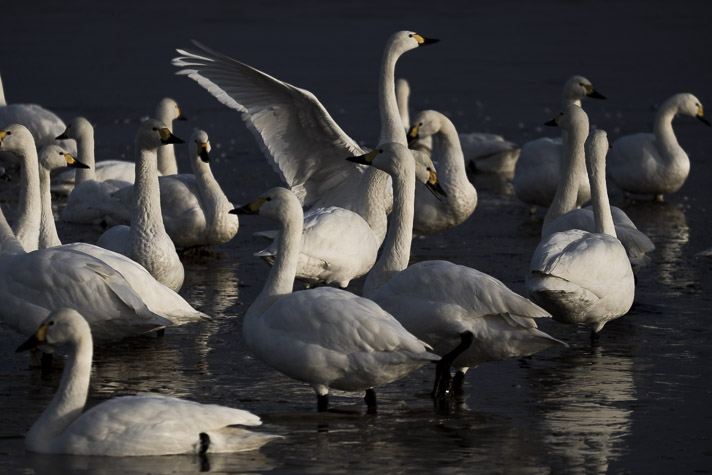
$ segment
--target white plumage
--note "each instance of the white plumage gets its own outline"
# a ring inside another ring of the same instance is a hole
[[[89,386],[92,360],[92,331],[81,314],[74,310],[63,308],[51,313],[28,341],[19,347],[18,351],[32,348],[38,345],[67,346],[69,353],[59,387],[51,403],[28,432],[25,443],[26,449],[33,452],[84,455],[127,456],[167,455],[171,454],[237,452],[257,449],[277,436],[252,432],[232,425],[255,426],[262,424],[259,417],[247,411],[216,405],[210,405],[159,395],[143,395],[115,398],[95,406],[83,413]]]
[[[652,195],[661,202],[663,195],[673,193],[682,187],[690,171],[689,157],[677,141],[672,126],[672,121],[676,115],[681,114],[696,117],[709,126],[710,122],[704,117],[702,104],[693,94],[681,93],[672,96],[665,101],[656,114],[652,133],[639,133],[621,137],[614,141],[608,157],[608,173],[613,182],[626,193]]]

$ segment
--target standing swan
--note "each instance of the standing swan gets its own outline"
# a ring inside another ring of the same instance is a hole
[[[537,206],[549,206],[556,192],[558,183],[560,179],[560,164],[563,154],[565,140],[565,131],[560,138],[541,138],[527,142],[523,145],[512,182],[516,195],[520,200],[529,205],[533,213]],[[596,91],[589,80],[581,76],[573,76],[564,83],[561,105],[563,112],[569,104],[574,104],[580,107],[582,99],[586,97],[600,99],[606,98]],[[585,176],[585,166],[582,162],[580,173],[582,178],[578,184],[576,206],[579,206],[590,199],[590,188],[589,183]]]
[[[364,150],[342,130],[312,93],[293,86],[199,44],[194,43],[197,51],[176,50],[183,56],[173,59],[173,65],[183,68],[177,73],[188,76],[210,92],[222,103],[241,112],[246,125],[253,134],[274,169],[306,207],[321,207],[336,206],[358,212],[371,226],[375,234],[382,240],[386,230],[386,217],[383,210],[390,208],[390,192],[386,187],[388,177],[377,170],[358,166],[344,161],[344,157],[364,154]],[[381,125],[379,143],[394,142],[406,144],[405,130],[400,118],[395,92],[395,68],[397,60],[406,52],[439,41],[408,31],[399,31],[389,37],[383,54],[379,78],[378,97]],[[367,188],[363,181],[373,181]]]
[[[238,217],[228,212],[235,208],[228,200],[210,168],[210,145],[208,134],[203,130],[195,129],[189,141],[189,153],[193,174],[184,174],[164,175],[158,177],[162,218],[166,231],[177,248],[182,249],[223,244],[231,240],[237,232],[239,227]],[[115,221],[123,223],[131,222],[135,186],[127,186],[114,193],[115,200],[100,208]],[[159,152],[166,147],[173,147],[172,143],[158,148]]]
[[[243,321],[243,335],[250,350],[263,362],[292,378],[309,383],[317,394],[319,412],[327,410],[329,388],[350,391],[366,391],[365,400],[371,412],[377,407],[374,387],[400,379],[430,361],[439,360],[437,356],[427,351],[428,346],[409,333],[391,316],[370,300],[339,289],[328,287],[292,292],[299,254],[299,243],[303,225],[303,213],[299,200],[292,192],[284,188],[274,188],[265,193],[258,200],[235,211],[242,214],[259,214],[279,221],[278,252],[264,288],[247,311]]]
[[[627,313],[633,303],[635,286],[633,273],[624,247],[617,238],[606,189],[605,162],[608,145],[606,133],[601,130],[594,130],[586,142],[586,162],[591,183],[595,233],[575,229],[554,233],[543,239],[534,252],[526,282],[527,293],[533,300],[551,312],[554,319],[564,323],[587,323],[593,325],[592,336],[598,333],[606,323]]]
[[[711,123],[704,117],[702,104],[694,95],[687,93],[679,93],[666,100],[656,114],[652,133],[639,133],[621,137],[614,141],[608,156],[608,173],[613,182],[628,195],[629,193],[651,195],[658,201],[663,201],[663,195],[673,193],[681,188],[689,174],[690,166],[689,157],[677,141],[672,126],[672,121],[677,114],[682,114],[696,117],[709,127]]]
[[[525,356],[555,344],[565,344],[538,330],[533,318],[549,316],[547,312],[510,290],[499,281],[474,269],[438,260],[421,262],[408,267],[411,246],[415,187],[413,160],[407,150],[398,145],[395,154],[370,154],[359,158],[364,162],[379,168],[393,177],[394,189],[394,207],[388,232],[381,256],[364,283],[364,296],[372,299],[395,317],[408,330],[431,345],[442,358],[437,367],[434,391],[436,397],[444,396],[449,390],[451,364],[458,368],[456,389],[461,389],[467,369],[485,362]]]
[[[184,142],[173,135],[162,122],[150,119],[140,125],[136,138],[136,177],[131,226],[119,225],[108,230],[100,236],[97,245],[130,257],[144,267],[160,282],[175,291],[179,291],[184,279],[184,269],[176,251],[175,246],[165,230],[162,217],[157,169],[157,149],[164,144]]]
[[[429,234],[456,226],[465,221],[473,212],[477,204],[477,192],[467,176],[464,157],[456,129],[451,121],[441,113],[433,110],[426,110],[417,114],[413,124],[408,133],[409,138],[434,137],[433,145],[437,159],[436,167],[438,172],[438,181],[447,192],[447,197],[441,198],[432,194],[422,187],[417,187],[415,195],[415,208],[420,211],[414,216],[413,231],[416,236]]]
[[[40,345],[59,346],[66,345],[69,352],[58,389],[51,403],[27,433],[25,443],[26,449],[32,452],[83,455],[126,456],[142,456],[192,453],[196,454],[238,452],[257,449],[277,436],[255,433],[231,425],[256,426],[261,424],[260,418],[248,411],[215,405],[208,405],[156,394],[119,397],[104,402],[83,413],[89,388],[93,351],[92,332],[84,317],[75,310],[63,308],[51,313],[32,336],[17,348],[18,352],[34,348]]]

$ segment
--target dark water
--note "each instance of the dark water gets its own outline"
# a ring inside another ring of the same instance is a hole
[[[211,456],[207,464],[191,456],[104,459],[100,457],[41,456],[24,452],[23,436],[50,400],[60,377],[59,370],[46,377],[28,368],[26,357],[13,351],[24,339],[0,323],[0,473],[150,473],[235,472],[622,473],[707,473],[712,471],[712,330],[710,296],[712,261],[693,255],[712,245],[709,184],[712,173],[712,131],[690,117],[677,118],[674,129],[692,159],[692,172],[685,186],[662,203],[623,201],[621,193],[611,189],[613,199],[656,244],[651,265],[640,272],[634,307],[628,315],[605,326],[597,346],[589,345],[588,330],[544,321],[540,327],[570,344],[570,349],[550,349],[527,359],[489,364],[468,372],[465,397],[445,409],[435,409],[427,396],[433,374],[425,369],[378,390],[379,413],[367,416],[360,394],[335,393],[330,402],[343,412],[317,415],[313,390],[272,370],[250,356],[241,338],[241,318],[264,283],[268,268],[252,254],[264,244],[251,234],[274,225],[260,218],[243,218],[238,236],[211,256],[184,258],[187,277],[181,294],[196,307],[216,318],[211,322],[167,330],[163,339],[147,336],[97,348],[89,405],[120,395],[154,392],[244,408],[264,416],[264,430],[286,436],[255,453]],[[384,42],[393,31],[406,28],[443,40],[437,45],[405,55],[396,71],[411,82],[413,111],[430,107],[447,113],[460,131],[491,131],[518,143],[552,132],[539,125],[557,113],[561,83],[572,74],[585,74],[609,100],[585,102],[592,123],[608,131],[610,138],[650,128],[655,106],[674,93],[690,91],[712,109],[712,71],[707,30],[712,8],[705,2],[551,2],[351,2],[343,5],[323,1],[291,2],[39,2],[5,5],[2,14],[0,68],[8,102],[39,102],[66,118],[82,114],[95,123],[97,158],[131,158],[136,127],[164,95],[176,98],[190,121],[175,124],[175,134],[185,139],[196,125],[211,134],[215,174],[234,203],[244,203],[278,181],[235,112],[226,109],[190,80],[175,75],[169,59],[193,38],[316,94],[345,132],[370,145],[378,134],[376,94],[378,68]],[[444,258],[490,273],[521,293],[530,256],[538,241],[541,216],[532,218],[500,178],[471,175],[481,197],[474,215],[461,227],[414,241],[413,260]],[[63,241],[96,239],[101,229],[60,225]],[[0,198],[6,212],[14,206],[15,187],[3,183]],[[180,168],[187,171],[186,150],[179,149]]]

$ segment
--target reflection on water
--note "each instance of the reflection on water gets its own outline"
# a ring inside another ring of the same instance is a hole
[[[626,438],[630,435],[632,426],[631,418],[632,414],[631,404],[636,398],[633,376],[633,363],[628,355],[623,356],[610,353],[600,346],[589,348],[575,348],[556,362],[556,366],[548,366],[541,376],[544,385],[540,387],[541,411],[544,439],[552,453],[562,458],[573,473],[606,473],[612,460],[626,453]]]

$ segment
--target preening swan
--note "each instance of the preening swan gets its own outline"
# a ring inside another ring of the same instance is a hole
[[[237,232],[239,227],[238,217],[228,212],[235,208],[228,200],[212,172],[210,166],[210,145],[208,135],[204,130],[195,129],[189,141],[189,154],[193,174],[162,175],[158,177],[162,218],[166,231],[177,248],[182,249],[223,244],[231,240]],[[101,210],[118,223],[130,223],[132,214],[135,186],[131,185],[118,190],[113,196],[114,200],[101,206]],[[172,143],[158,148],[158,152],[166,147],[173,147]]]
[[[627,313],[633,303],[635,287],[633,273],[624,247],[617,238],[606,191],[605,158],[609,146],[605,131],[593,130],[586,142],[586,162],[591,183],[595,233],[575,229],[551,234],[542,240],[532,256],[529,273],[526,280],[526,287],[530,298],[551,312],[554,319],[564,323],[585,323],[593,325],[592,335],[598,333],[606,323]],[[572,106],[563,113],[566,117],[576,106]]]
[[[222,103],[241,112],[243,120],[255,137],[273,168],[306,207],[321,207],[336,206],[358,212],[371,226],[375,234],[382,239],[386,229],[386,218],[381,209],[390,209],[390,192],[386,186],[389,176],[344,161],[344,157],[366,153],[336,123],[313,94],[274,78],[251,67],[196,43],[194,51],[177,50],[182,56],[173,60],[174,65],[182,68],[178,73],[189,77],[205,88]],[[395,93],[394,74],[397,59],[406,52],[436,41],[408,31],[395,32],[387,41],[381,64],[378,98],[381,121],[380,143],[393,141],[406,144],[405,131],[400,119]],[[363,180],[375,182],[368,185]]]
[[[570,229],[579,229],[590,232],[595,232],[595,220],[592,206],[576,210],[576,189],[581,180],[587,179],[587,175],[581,175],[582,170],[581,165],[586,163],[584,145],[588,133],[589,123],[586,113],[577,105],[568,105],[562,115],[553,121],[567,132],[568,138],[560,165],[560,181],[557,191],[545,217],[542,229],[542,239],[556,232],[566,231]],[[634,271],[646,265],[650,259],[646,254],[652,252],[656,247],[644,232],[639,231],[624,211],[612,205],[610,208],[617,236],[625,248]]]
[[[443,261],[424,261],[408,267],[412,237],[412,224],[416,181],[425,182],[414,167],[409,151],[398,144],[387,144],[381,147],[386,153],[366,155],[362,160],[392,175],[394,186],[394,206],[389,229],[381,256],[369,274],[364,285],[364,296],[372,299],[395,317],[407,330],[431,345],[442,358],[437,368],[434,395],[443,396],[448,392],[450,383],[450,366],[454,364],[458,371],[457,383],[461,387],[467,368],[489,361],[525,356],[555,344],[565,344],[536,329],[533,318],[549,316],[547,312],[510,290],[498,280],[473,269]]]
[[[523,146],[515,170],[514,177],[512,181],[516,196],[534,210],[536,206],[549,206],[556,192],[559,179],[560,163],[562,159],[566,133],[562,131],[562,137],[553,139],[549,138],[541,138],[527,142]],[[589,80],[581,76],[573,76],[566,81],[563,88],[561,107],[562,112],[570,104],[581,106],[582,99],[586,97],[600,99],[606,98],[596,91]],[[582,162],[580,174],[582,178],[578,186],[576,207],[590,200],[590,186],[588,181],[585,177],[585,166]]]
[[[154,119],[149,119],[140,125],[136,138],[136,181],[134,185],[134,195],[131,219],[131,226],[119,225],[108,230],[100,236],[97,245],[127,256],[139,263],[160,282],[175,291],[179,291],[184,279],[184,269],[171,239],[165,230],[162,217],[160,193],[157,170],[157,149],[164,144],[184,142],[173,135],[163,123]]]
[[[366,391],[366,401],[370,411],[376,408],[375,387],[401,378],[430,361],[439,360],[437,356],[427,351],[428,346],[409,333],[391,316],[370,300],[339,289],[327,287],[292,292],[300,248],[299,243],[303,225],[303,212],[298,198],[286,188],[274,188],[265,193],[257,200],[235,211],[240,213],[259,214],[279,221],[278,250],[275,261],[263,290],[248,309],[243,321],[243,334],[248,347],[260,360],[290,377],[310,384],[317,395],[319,412],[328,409],[328,394],[330,388],[348,391]]]
[[[681,93],[672,96],[665,101],[656,114],[652,133],[639,133],[621,137],[614,141],[608,156],[608,173],[613,182],[627,194],[639,194],[652,195],[657,201],[662,201],[663,195],[673,193],[682,187],[690,171],[689,157],[677,141],[672,126],[672,121],[677,114],[689,115],[697,118],[710,127],[710,122],[704,117],[702,104],[693,94]]]
[[[96,207],[101,203],[113,200],[110,195],[115,191],[134,182],[135,163],[129,161],[111,160],[96,162],[94,150],[94,129],[88,120],[83,117],[75,117],[68,125],[65,131],[58,138],[62,139],[71,138],[76,140],[78,147],[78,159],[90,168],[72,171],[72,175],[60,174],[51,190],[60,193],[66,191],[69,195],[67,202],[60,215],[60,219],[65,222],[84,224],[96,224],[106,222],[106,216]],[[94,169],[98,165],[101,169]]]
[[[408,133],[408,138],[433,137],[433,149],[438,175],[438,181],[447,193],[446,197],[436,196],[421,187],[416,188],[415,199],[415,207],[418,211],[414,218],[413,229],[416,236],[429,234],[459,225],[472,214],[477,204],[477,192],[467,176],[464,158],[458,135],[453,123],[445,115],[433,110],[426,110],[417,114]]]
[[[84,317],[74,309],[61,308],[51,313],[30,339],[18,347],[18,352],[39,346],[66,346],[69,352],[58,390],[48,407],[30,429],[25,440],[26,449],[32,452],[83,455],[128,456],[162,455],[191,453],[198,454],[247,451],[256,449],[278,436],[249,431],[232,425],[257,426],[261,424],[260,418],[248,411],[210,404],[204,404],[155,394],[119,397],[111,399],[84,411],[90,380],[93,351],[92,332]]]
[[[173,132],[173,120],[179,120],[183,121],[187,119],[182,115],[179,107],[176,101],[171,98],[167,97],[162,99],[156,107],[155,112],[155,118],[163,123]],[[178,167],[175,152],[174,144],[168,144],[158,149],[158,170],[160,175],[173,175],[178,173]]]

